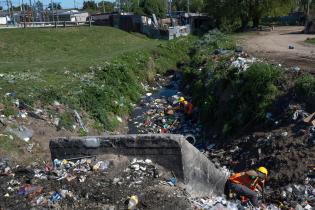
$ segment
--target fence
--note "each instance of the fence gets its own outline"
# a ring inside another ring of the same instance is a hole
[[[87,26],[91,27],[94,22],[94,21],[89,20],[91,21],[75,21],[77,22],[69,21],[59,21],[41,22],[21,22],[11,26],[9,25],[6,27],[11,28],[53,28],[64,27],[62,28],[71,27]]]

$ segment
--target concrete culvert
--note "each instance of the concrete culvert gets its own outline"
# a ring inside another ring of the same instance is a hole
[[[192,135],[186,135],[185,137],[188,142],[193,145],[197,144],[196,143],[196,140],[194,136]]]
[[[122,135],[106,136],[79,138],[60,138],[50,141],[51,159],[67,159],[88,156],[93,156],[109,154],[112,155],[122,155],[131,158],[139,158],[143,159],[147,158],[160,165],[166,169],[173,172],[179,180],[183,182],[187,191],[194,197],[201,197],[215,194],[219,195],[223,194],[225,183],[227,179],[227,175],[223,171],[219,169],[202,153],[191,144],[189,142],[195,143],[195,138],[191,135],[186,136],[178,135],[147,134],[145,135]]]

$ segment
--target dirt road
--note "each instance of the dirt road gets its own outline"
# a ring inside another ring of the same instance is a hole
[[[275,30],[267,32],[253,32],[246,35],[240,37],[242,44],[248,52],[249,52],[260,58],[266,58],[270,62],[276,64],[281,64],[287,67],[291,67],[298,66],[304,70],[311,72],[315,75],[315,45],[305,43],[304,41],[308,38],[315,38],[315,35],[303,34],[299,33],[303,30],[303,27],[297,27],[276,27]],[[295,49],[289,49],[289,45],[293,45]]]

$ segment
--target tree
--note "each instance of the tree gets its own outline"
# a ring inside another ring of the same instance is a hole
[[[193,0],[191,1],[190,10],[192,12],[203,12],[204,10],[205,4],[204,0]]]
[[[207,0],[206,3],[206,9],[209,14],[215,22],[216,27],[221,27],[227,25],[236,25],[237,23],[241,23],[240,26],[243,30],[247,28],[251,20],[254,27],[258,27],[260,23],[260,20],[263,16],[272,14],[276,11],[279,13],[286,14],[291,11],[294,6],[298,4],[297,0],[219,0]],[[306,1],[304,0],[298,0],[301,1]]]
[[[99,10],[102,11],[109,12],[113,12],[114,10],[114,3],[106,1],[101,1],[103,2],[99,2],[98,5],[97,4]]]
[[[42,2],[38,0],[39,1],[35,2],[34,8],[35,6],[36,11],[41,12],[44,10],[44,7]]]
[[[97,8],[97,3],[96,5],[95,1],[84,1],[83,4],[83,9],[86,10],[96,10]]]
[[[50,10],[54,10],[58,9],[58,10],[62,9],[61,4],[59,3],[49,3],[48,8]]]
[[[140,4],[138,5],[143,8],[143,12],[148,15],[152,15],[154,14],[158,17],[165,17],[167,8],[167,3],[166,1],[156,0],[142,0]]]
[[[205,0],[188,0],[190,1],[184,0],[173,0],[172,3],[172,10],[177,11],[188,11],[188,1],[189,3],[189,11],[192,12],[200,12],[204,11],[205,5]]]

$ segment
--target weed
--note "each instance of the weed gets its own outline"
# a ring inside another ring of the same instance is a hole
[[[214,31],[207,35],[192,48],[190,52],[191,60],[189,67],[184,70],[184,74],[183,81],[187,91],[192,97],[193,102],[200,108],[201,118],[204,122],[215,126],[225,134],[230,134],[254,121],[263,120],[269,107],[273,104],[276,98],[280,93],[278,85],[278,81],[281,76],[281,72],[276,68],[270,65],[262,63],[253,64],[250,68],[243,72],[240,72],[236,69],[229,67],[228,62],[229,58],[220,60],[216,65],[209,59],[211,53],[218,47],[225,47],[233,50],[233,41],[226,41],[231,39],[220,32]]]
[[[73,128],[74,123],[75,125],[75,119],[73,115],[73,113],[66,111],[60,114],[60,127],[62,127],[68,130],[72,130]]]
[[[297,95],[299,99],[308,103],[311,104],[315,105],[314,103],[315,97],[315,79],[312,75],[308,74],[305,74],[297,79],[295,83],[295,88]]]

